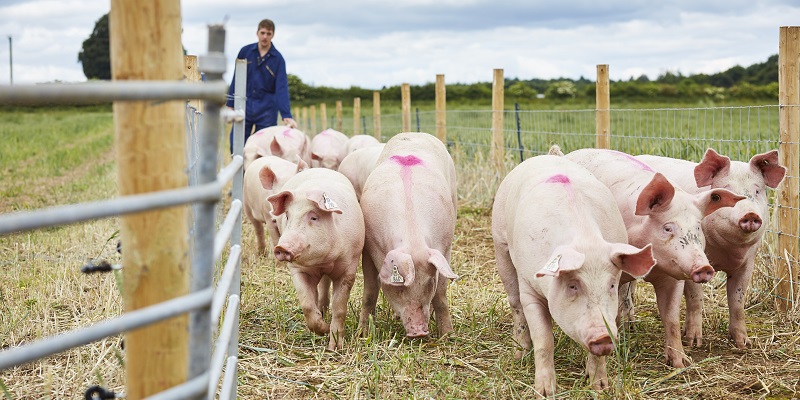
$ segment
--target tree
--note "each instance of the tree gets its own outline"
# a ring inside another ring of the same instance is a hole
[[[109,80],[111,77],[110,56],[108,12],[98,20],[90,37],[83,42],[82,49],[78,55],[78,60],[82,65],[85,76],[89,79],[94,79]]]

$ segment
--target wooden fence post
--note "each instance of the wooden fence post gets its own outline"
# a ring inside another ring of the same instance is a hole
[[[342,102],[338,100],[336,102],[336,130],[340,132],[344,131],[343,130],[343,126],[342,107]]]
[[[320,120],[321,122],[320,131],[324,131],[328,128],[327,115],[326,104],[324,103],[320,103]]]
[[[497,172],[502,172],[504,165],[505,149],[503,123],[504,117],[504,69],[494,69],[493,76],[492,103],[492,136],[491,155]]]
[[[595,68],[597,69],[596,88],[596,147],[599,149],[610,149],[610,101],[609,78],[609,68],[607,64],[600,64]]]
[[[357,135],[361,133],[360,121],[361,117],[361,101],[360,97],[355,97],[353,103],[353,131],[351,136]]]
[[[381,121],[380,98],[380,92],[374,90],[373,95],[373,136],[380,141],[382,141],[381,130]]]
[[[302,107],[302,119],[304,128],[303,131],[306,132],[310,132],[311,128],[309,118],[309,108],[309,106]],[[316,132],[312,132],[312,135],[316,134]]]
[[[184,80],[191,82],[201,82],[201,75],[198,66],[198,61],[196,55],[184,55]],[[193,107],[199,112],[202,112],[201,108],[202,102],[198,99],[189,99],[189,104]]]
[[[780,260],[776,263],[777,295],[777,306],[782,312],[793,308],[797,289],[794,285],[799,281],[798,277],[800,268],[798,250],[799,223],[800,215],[800,158],[799,154],[800,143],[800,26],[784,26],[780,29],[779,42],[779,93],[780,115],[780,142],[779,146],[780,164],[787,168],[786,176],[776,192],[778,220],[778,248],[777,255]]]
[[[312,105],[310,107],[310,129],[313,134],[315,134],[319,132],[317,129],[316,108],[316,106]]]
[[[185,101],[121,101],[113,104],[119,194],[123,196],[187,187],[186,160]],[[125,248],[122,254],[124,309],[131,311],[189,293],[190,264],[187,227],[188,223],[187,206],[120,216],[121,240]],[[151,80],[180,81],[183,76],[183,55],[181,41],[181,9],[179,0],[146,0],[137,2],[112,0],[109,14],[111,67],[113,80]],[[153,325],[125,333],[127,399],[140,399],[184,382],[188,374],[188,315],[183,315]]]
[[[446,93],[445,76],[442,74],[436,74],[435,95],[435,108],[436,112],[435,127],[436,135],[443,143],[447,144],[446,137]]]
[[[402,132],[410,132],[411,130],[410,95],[410,85],[407,83],[403,83],[401,87],[401,102],[402,124]]]

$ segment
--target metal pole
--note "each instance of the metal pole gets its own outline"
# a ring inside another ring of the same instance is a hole
[[[416,114],[416,118],[417,132],[421,132],[420,122],[419,109],[417,106],[415,109]]]
[[[365,116],[361,116],[362,128],[362,134],[367,134],[366,119],[366,117]]]
[[[216,230],[216,202],[207,202],[197,205],[195,216],[197,220],[191,282],[190,288],[192,292],[203,290],[213,285],[214,259],[214,238]],[[222,126],[220,116],[220,110],[223,105],[223,101],[205,101],[200,144],[199,184],[216,180],[220,130]],[[189,379],[194,378],[206,373],[210,365],[212,340],[211,313],[210,306],[191,313],[189,330],[190,342],[189,367]],[[225,30],[222,25],[210,25],[209,30],[208,55],[200,57],[200,66],[209,81],[221,81],[226,68],[224,53]]]
[[[520,108],[519,103],[515,103],[515,111],[517,128],[517,132],[518,146],[520,157],[520,163],[524,161],[523,152],[523,148],[521,140],[521,129],[520,112]]]

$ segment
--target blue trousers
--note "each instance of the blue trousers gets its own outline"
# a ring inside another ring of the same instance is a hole
[[[244,135],[244,143],[246,143],[248,139],[254,131],[253,130],[254,126],[256,132],[267,127],[276,125],[276,123],[269,125],[268,124],[262,125],[249,120],[245,120]],[[230,139],[230,153],[233,154],[233,126],[232,126],[229,137]]]

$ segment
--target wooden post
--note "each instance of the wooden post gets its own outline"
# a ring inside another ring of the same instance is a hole
[[[496,171],[501,172],[504,165],[505,149],[503,125],[504,111],[504,78],[503,69],[494,69],[493,78],[492,101],[492,136],[491,157],[495,165]]]
[[[380,141],[382,141],[381,130],[381,121],[380,98],[380,92],[374,90],[373,95],[373,136]]]
[[[342,102],[340,101],[336,101],[336,130],[340,132],[342,132],[343,128],[342,109]]]
[[[313,134],[315,134],[319,132],[317,129],[316,110],[316,106],[312,105],[308,108],[310,108],[310,129]]]
[[[599,149],[610,149],[610,101],[609,78],[609,68],[607,64],[597,64],[596,93],[596,147]]]
[[[443,143],[447,144],[446,137],[446,91],[445,78],[443,74],[436,74],[435,95],[435,102],[436,116],[435,125],[436,135]]]
[[[326,104],[324,103],[320,103],[320,120],[321,122],[320,131],[324,131],[325,130],[329,127],[328,124],[327,117]]]
[[[798,250],[798,244],[800,212],[800,158],[799,154],[800,143],[800,26],[784,26],[780,28],[779,43],[779,84],[780,126],[779,163],[787,168],[786,176],[776,192],[778,227],[778,260],[775,274],[777,281],[778,308],[784,312],[793,308],[797,289],[792,282],[797,283],[800,269]]]
[[[304,129],[301,129],[305,132],[310,132],[312,136],[316,134],[316,132],[311,132],[311,128],[309,121],[309,109],[307,106],[302,108],[302,118]]]
[[[186,163],[185,101],[121,101],[113,104],[119,195],[124,196],[187,187]],[[187,226],[187,207],[173,207],[165,209],[134,214],[120,217],[121,240],[125,248],[122,258],[124,310],[131,311],[189,293],[190,265]],[[181,41],[181,9],[179,0],[146,0],[135,2],[120,0],[112,0],[109,19],[111,67],[113,80],[149,80],[180,81],[183,76],[183,55]],[[183,315],[153,325],[125,333],[127,399],[140,399],[184,382],[188,375],[188,315]]]
[[[197,55],[184,55],[184,68],[183,72],[185,80],[191,82],[201,82],[201,75],[198,66]],[[202,102],[198,99],[189,99],[189,104],[193,107],[199,112],[202,112],[201,106]]]
[[[407,83],[403,83],[401,87],[401,109],[402,131],[405,132],[411,132],[411,122],[410,99],[410,85]]]
[[[353,129],[352,136],[360,134],[361,128],[360,130],[361,108],[361,101],[360,97],[355,97],[353,104]]]

